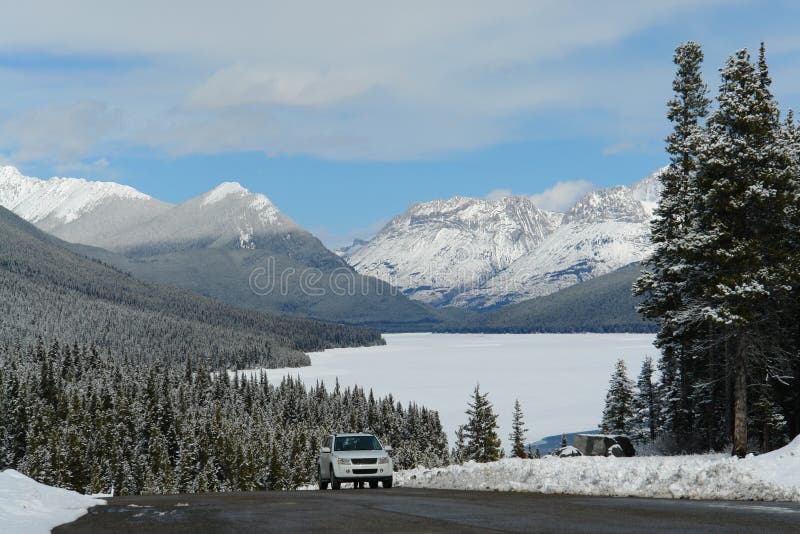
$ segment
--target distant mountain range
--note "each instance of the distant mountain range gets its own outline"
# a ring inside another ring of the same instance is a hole
[[[0,172],[0,203],[49,233],[75,244],[73,250],[92,256],[144,280],[185,288],[227,303],[260,311],[289,314],[358,325],[371,325],[386,330],[433,330],[452,314],[409,299],[381,280],[360,275],[316,238],[278,210],[265,195],[251,193],[237,183],[224,183],[211,191],[178,205],[167,204],[119,184],[64,178],[41,180],[24,176],[14,167],[1,167]]]
[[[266,196],[251,192],[231,181],[179,205],[168,204],[123,185],[69,178],[40,179],[23,176],[15,167],[0,167],[0,204],[49,233],[65,241],[74,252],[95,258],[144,280],[183,288],[239,307],[377,328],[384,331],[420,331],[503,330],[498,314],[476,314],[469,310],[490,310],[549,294],[642,260],[650,251],[648,224],[660,190],[656,174],[630,187],[621,186],[589,193],[565,214],[540,210],[526,196],[489,200],[462,197],[418,204],[391,221],[377,236],[334,253],[282,212]],[[565,313],[564,331],[601,330],[631,323],[634,304],[625,283],[613,285],[616,296],[603,289],[605,299],[623,304],[605,308],[611,314],[606,322],[569,320],[569,308],[585,308],[584,300],[595,291],[569,293],[554,300]],[[547,325],[513,323],[509,314],[507,331],[554,331],[552,316]]]
[[[620,186],[589,192],[565,213],[553,213],[538,209],[527,197],[510,197],[497,200],[457,197],[448,200],[415,204],[404,213],[394,218],[372,239],[341,250],[340,254],[361,274],[373,276],[397,286],[411,298],[439,306],[453,305],[477,310],[493,308],[553,293],[559,290],[645,259],[651,251],[649,223],[660,194],[660,182],[656,173],[631,186]]]

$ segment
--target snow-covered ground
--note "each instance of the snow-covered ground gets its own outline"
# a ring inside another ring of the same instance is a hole
[[[9,534],[29,534],[48,533],[56,526],[74,521],[86,513],[90,507],[106,504],[103,500],[83,495],[75,492],[43,485],[11,469],[0,472],[0,531]]]
[[[800,501],[800,436],[784,448],[765,455],[740,460],[724,454],[664,457],[613,458],[595,457],[562,458],[546,457],[540,460],[509,459],[487,464],[468,463],[464,465],[437,469],[421,468],[395,473],[396,484],[405,487],[474,490],[522,491],[539,493],[662,498],[741,500],[786,501]]]
[[[479,382],[500,415],[500,436],[505,440],[509,434],[514,400],[519,397],[524,411],[531,441],[543,436],[596,428],[600,420],[608,382],[615,360],[621,357],[626,361],[632,379],[637,375],[644,356],[657,356],[652,335],[617,334],[541,334],[521,335],[499,334],[386,334],[387,346],[340,349],[311,354],[311,367],[267,371],[270,383],[278,383],[285,375],[298,376],[309,386],[321,379],[331,388],[337,377],[343,387],[357,385],[372,389],[379,395],[391,393],[402,403],[413,401],[439,411],[448,439],[452,443],[455,429],[466,421],[465,410],[474,385]]]

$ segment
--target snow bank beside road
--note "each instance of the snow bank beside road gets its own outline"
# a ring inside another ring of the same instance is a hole
[[[0,473],[0,531],[11,534],[22,533],[29,534],[48,533],[56,526],[74,521],[86,513],[91,506],[104,505],[106,501],[82,495],[76,492],[44,485],[37,482],[12,469],[8,469]]]
[[[408,487],[473,490],[524,491],[538,493],[633,497],[735,500],[800,501],[800,436],[789,445],[773,453],[741,460],[725,455],[705,455],[662,457],[609,458],[601,457],[554,458],[548,457],[538,460],[509,459],[487,464],[469,463],[461,466],[433,469],[421,468],[395,473],[396,485]]]

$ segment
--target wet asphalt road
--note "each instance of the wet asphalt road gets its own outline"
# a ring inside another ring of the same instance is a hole
[[[696,532],[800,532],[800,504],[774,503],[689,501],[537,495],[518,493],[472,492],[394,488],[389,490],[361,490],[242,493],[113,498],[106,506],[96,507],[76,522],[56,528],[53,533],[192,533],[311,532],[339,533],[406,532],[465,532],[630,532],[634,533],[667,532],[681,533]]]

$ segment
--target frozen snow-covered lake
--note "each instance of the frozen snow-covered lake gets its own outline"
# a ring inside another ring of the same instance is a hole
[[[455,428],[464,423],[468,399],[476,383],[480,383],[482,391],[488,392],[499,418],[501,439],[507,442],[514,399],[519,398],[525,414],[530,442],[547,435],[594,429],[600,420],[609,378],[615,361],[621,357],[627,362],[631,379],[635,379],[645,355],[657,357],[653,335],[629,334],[387,334],[387,346],[377,347],[337,349],[311,354],[312,367],[270,370],[268,376],[271,383],[277,383],[287,374],[298,376],[308,385],[320,380],[331,386],[338,376],[341,386],[359,385],[380,395],[391,393],[403,404],[413,401],[439,411],[449,442],[453,444]]]

